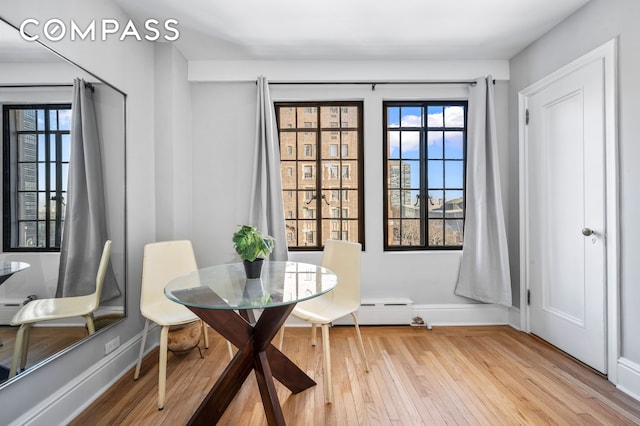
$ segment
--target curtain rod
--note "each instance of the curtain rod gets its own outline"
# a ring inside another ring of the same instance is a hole
[[[373,92],[377,85],[447,85],[458,84],[475,86],[478,82],[474,81],[460,80],[444,81],[431,80],[433,81],[351,81],[353,82],[345,81],[269,81],[269,85],[370,85]],[[495,84],[495,78],[492,82]]]
[[[63,83],[58,84],[56,83],[46,84],[48,83],[35,83],[33,84],[14,84],[0,85],[0,88],[30,88],[45,87],[43,88],[52,87],[73,87],[73,84]],[[89,89],[93,92],[96,90],[91,82],[85,82],[85,88]]]

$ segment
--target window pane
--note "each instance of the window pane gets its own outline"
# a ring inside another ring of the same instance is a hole
[[[328,128],[333,127],[331,128],[339,127],[340,123],[340,113],[339,108],[327,106],[320,107],[320,112],[321,128]]]
[[[23,134],[18,136],[18,160],[22,162],[23,161],[37,161],[37,136],[34,134]]]
[[[37,130],[41,130],[45,129],[45,111],[40,109],[41,110],[36,110],[37,118]]]
[[[429,131],[427,138],[428,138],[427,145],[427,154],[429,159],[443,159],[443,136],[441,131]]]
[[[38,136],[38,161],[47,161],[46,150],[46,142],[45,135],[41,134],[39,135]]]
[[[445,193],[445,217],[450,218],[462,218],[464,205],[463,192],[456,190],[446,190]]]
[[[358,158],[358,132],[354,131],[341,131],[341,157],[344,159],[354,159],[354,160]]]
[[[428,193],[428,200],[427,209],[429,218],[442,218],[444,209],[444,191],[440,190],[430,190]]]
[[[61,161],[66,162],[68,162],[70,158],[70,141],[71,139],[69,134],[64,134],[62,135],[61,136]]]
[[[460,218],[455,220],[447,220],[445,223],[445,244],[449,246],[455,246],[463,244],[463,227],[464,222]]]
[[[463,159],[463,132],[454,131],[446,131],[445,134],[445,158],[450,159]]]
[[[401,107],[401,127],[422,127],[422,107]]]
[[[347,188],[358,188],[358,161],[347,160],[349,161],[342,161],[341,164],[342,164],[341,171],[342,187]]]
[[[19,227],[18,238],[18,247],[36,247],[37,243],[37,222],[34,221],[30,222],[22,222]]]
[[[428,106],[428,114],[427,121],[429,127],[443,127],[443,106]]]
[[[281,129],[287,129],[296,128],[296,107],[282,107],[278,109],[278,124]]]
[[[23,164],[18,164],[18,190],[22,191],[25,190],[29,191],[37,189],[37,167],[36,163],[27,163]]]
[[[405,246],[418,246],[422,245],[420,236],[421,232],[420,225],[421,221],[413,219],[411,220],[403,220],[401,227],[401,244]]]
[[[464,179],[463,162],[461,161],[445,161],[445,170],[446,188],[463,188],[463,177]]]
[[[444,237],[443,224],[443,220],[429,220],[428,225],[429,245],[434,246],[444,246]]]
[[[401,168],[402,175],[401,176],[401,184],[402,188],[420,188],[420,184],[421,162],[417,161],[403,161]]]
[[[301,179],[307,186],[315,180],[315,163],[304,162],[300,162],[300,169]]]
[[[59,110],[58,115],[59,124],[58,126],[59,130],[70,131],[71,123],[71,119],[72,113],[71,109],[62,109],[64,110]]]
[[[402,131],[401,134],[401,157],[405,159],[415,159],[420,158],[420,132],[416,131]]]
[[[298,236],[299,240],[298,244],[303,247],[306,246],[316,246],[317,239],[316,224],[315,220],[299,220],[298,223],[299,229]]]
[[[51,221],[50,223],[49,230],[49,241],[48,246],[52,247],[56,245],[56,226],[55,221]]]
[[[37,180],[38,190],[43,191],[47,190],[46,185],[46,165],[43,163],[38,163],[38,169],[37,167],[38,173]]]
[[[49,184],[49,188],[47,188],[51,191],[55,191],[56,189],[57,180],[56,175],[56,169],[53,167],[51,167],[50,169]]]
[[[63,164],[61,165],[62,171],[62,183],[61,190],[66,192],[67,190],[68,176],[69,164]]]
[[[298,245],[298,241],[297,220],[285,220],[285,231],[287,242],[289,246],[294,246]]]
[[[402,193],[400,190],[388,190],[387,193],[387,216],[390,218],[401,218]]]
[[[400,112],[400,108],[398,107],[388,107],[387,110],[387,126],[390,127],[399,127],[400,123],[399,116]]]
[[[18,193],[18,220],[36,220],[38,217],[37,193],[33,192],[28,192],[24,193]]]
[[[391,219],[387,221],[387,236],[388,234],[387,242],[389,246],[396,246],[400,245],[400,220],[395,220]]]
[[[400,131],[388,131],[387,134],[387,158],[396,159],[400,158]]]
[[[57,112],[56,110],[53,110],[49,111],[49,129],[52,130],[57,130],[58,128]]]
[[[46,220],[47,216],[46,217],[47,212],[46,208],[48,204],[47,201],[47,194],[43,192],[39,192],[38,195],[38,220]]]
[[[298,159],[310,160],[315,159],[316,145],[316,132],[297,132],[297,145],[299,150],[298,153]]]
[[[12,117],[14,117],[17,131],[33,131],[37,130],[37,111],[35,110],[25,109],[27,110],[16,110],[12,111]]]
[[[354,128],[359,126],[358,113],[358,108],[354,106],[350,106],[346,107],[341,107],[341,127],[345,127]]]
[[[287,189],[291,190],[296,189],[297,181],[297,172],[295,168],[295,162],[281,162],[281,177],[282,181],[283,189]]]
[[[456,127],[460,128],[464,127],[464,108],[460,106],[447,106],[444,110],[445,123],[445,127]]]
[[[296,137],[297,133],[293,132],[280,132],[279,135],[280,148],[280,152],[281,160],[296,160],[295,152],[296,142]]]
[[[420,218],[420,213],[419,192],[417,189],[412,191],[402,191],[402,218]]]
[[[317,128],[317,107],[297,107],[297,128],[304,128],[313,129]]]
[[[443,175],[443,162],[436,160],[428,160],[428,188],[444,188]]]

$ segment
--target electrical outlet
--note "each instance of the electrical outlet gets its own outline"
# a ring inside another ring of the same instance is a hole
[[[105,344],[105,355],[106,355],[118,348],[120,344],[120,340],[119,336],[118,336],[113,339],[109,341]]]

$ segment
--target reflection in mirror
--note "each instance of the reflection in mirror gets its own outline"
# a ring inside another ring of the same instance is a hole
[[[86,340],[89,333],[84,318],[76,317],[40,322],[33,326],[28,336],[29,341],[24,370],[11,379],[5,378],[13,359],[18,327],[10,325],[13,318],[25,303],[63,295],[67,292],[59,282],[60,250],[65,234],[65,217],[74,192],[67,184],[73,156],[72,128],[74,80],[79,78],[88,82],[95,109],[97,138],[101,158],[106,238],[112,240],[109,275],[119,291],[109,290],[109,295],[103,298],[93,315],[96,334],[125,316],[126,275],[125,172],[125,94],[92,73],[72,63],[39,44],[22,40],[17,29],[0,18],[0,99],[2,131],[2,196],[3,220],[0,229],[3,244],[0,261],[0,387],[6,386],[44,363]]]

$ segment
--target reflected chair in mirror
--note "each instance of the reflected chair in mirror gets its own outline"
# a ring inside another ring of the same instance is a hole
[[[170,300],[164,295],[164,288],[172,279],[198,270],[191,242],[187,240],[179,241],[166,241],[147,244],[144,249],[140,304],[141,314],[146,318],[139,355],[134,375],[134,380],[138,380],[147,336],[151,322],[155,323],[161,327],[160,336],[159,362],[158,399],[158,409],[164,409],[166,387],[166,373],[168,349],[168,335],[171,327],[187,324],[197,321],[201,324],[205,348],[209,345],[206,324],[190,310],[184,306]]]
[[[9,379],[17,374],[18,361],[20,361],[20,370],[24,369],[26,365],[29,342],[30,329],[35,323],[76,317],[81,317],[85,319],[89,335],[95,333],[95,327],[93,317],[93,313],[98,309],[103,285],[110,257],[112,241],[106,240],[96,275],[95,291],[89,295],[33,300],[24,305],[12,318],[11,325],[20,326],[16,336],[13,358],[9,374]]]
[[[321,265],[335,273],[338,279],[336,287],[331,291],[321,296],[297,304],[291,314],[312,324],[312,331],[311,343],[314,347],[316,343],[316,328],[319,324],[322,328],[324,383],[325,401],[331,404],[333,396],[331,380],[331,363],[329,337],[329,327],[332,322],[350,314],[353,320],[365,369],[368,373],[369,367],[357,319],[356,312],[361,303],[360,292],[360,268],[361,244],[351,242],[327,239],[322,256]],[[280,332],[280,340],[279,345],[281,349],[284,336],[284,326]]]

